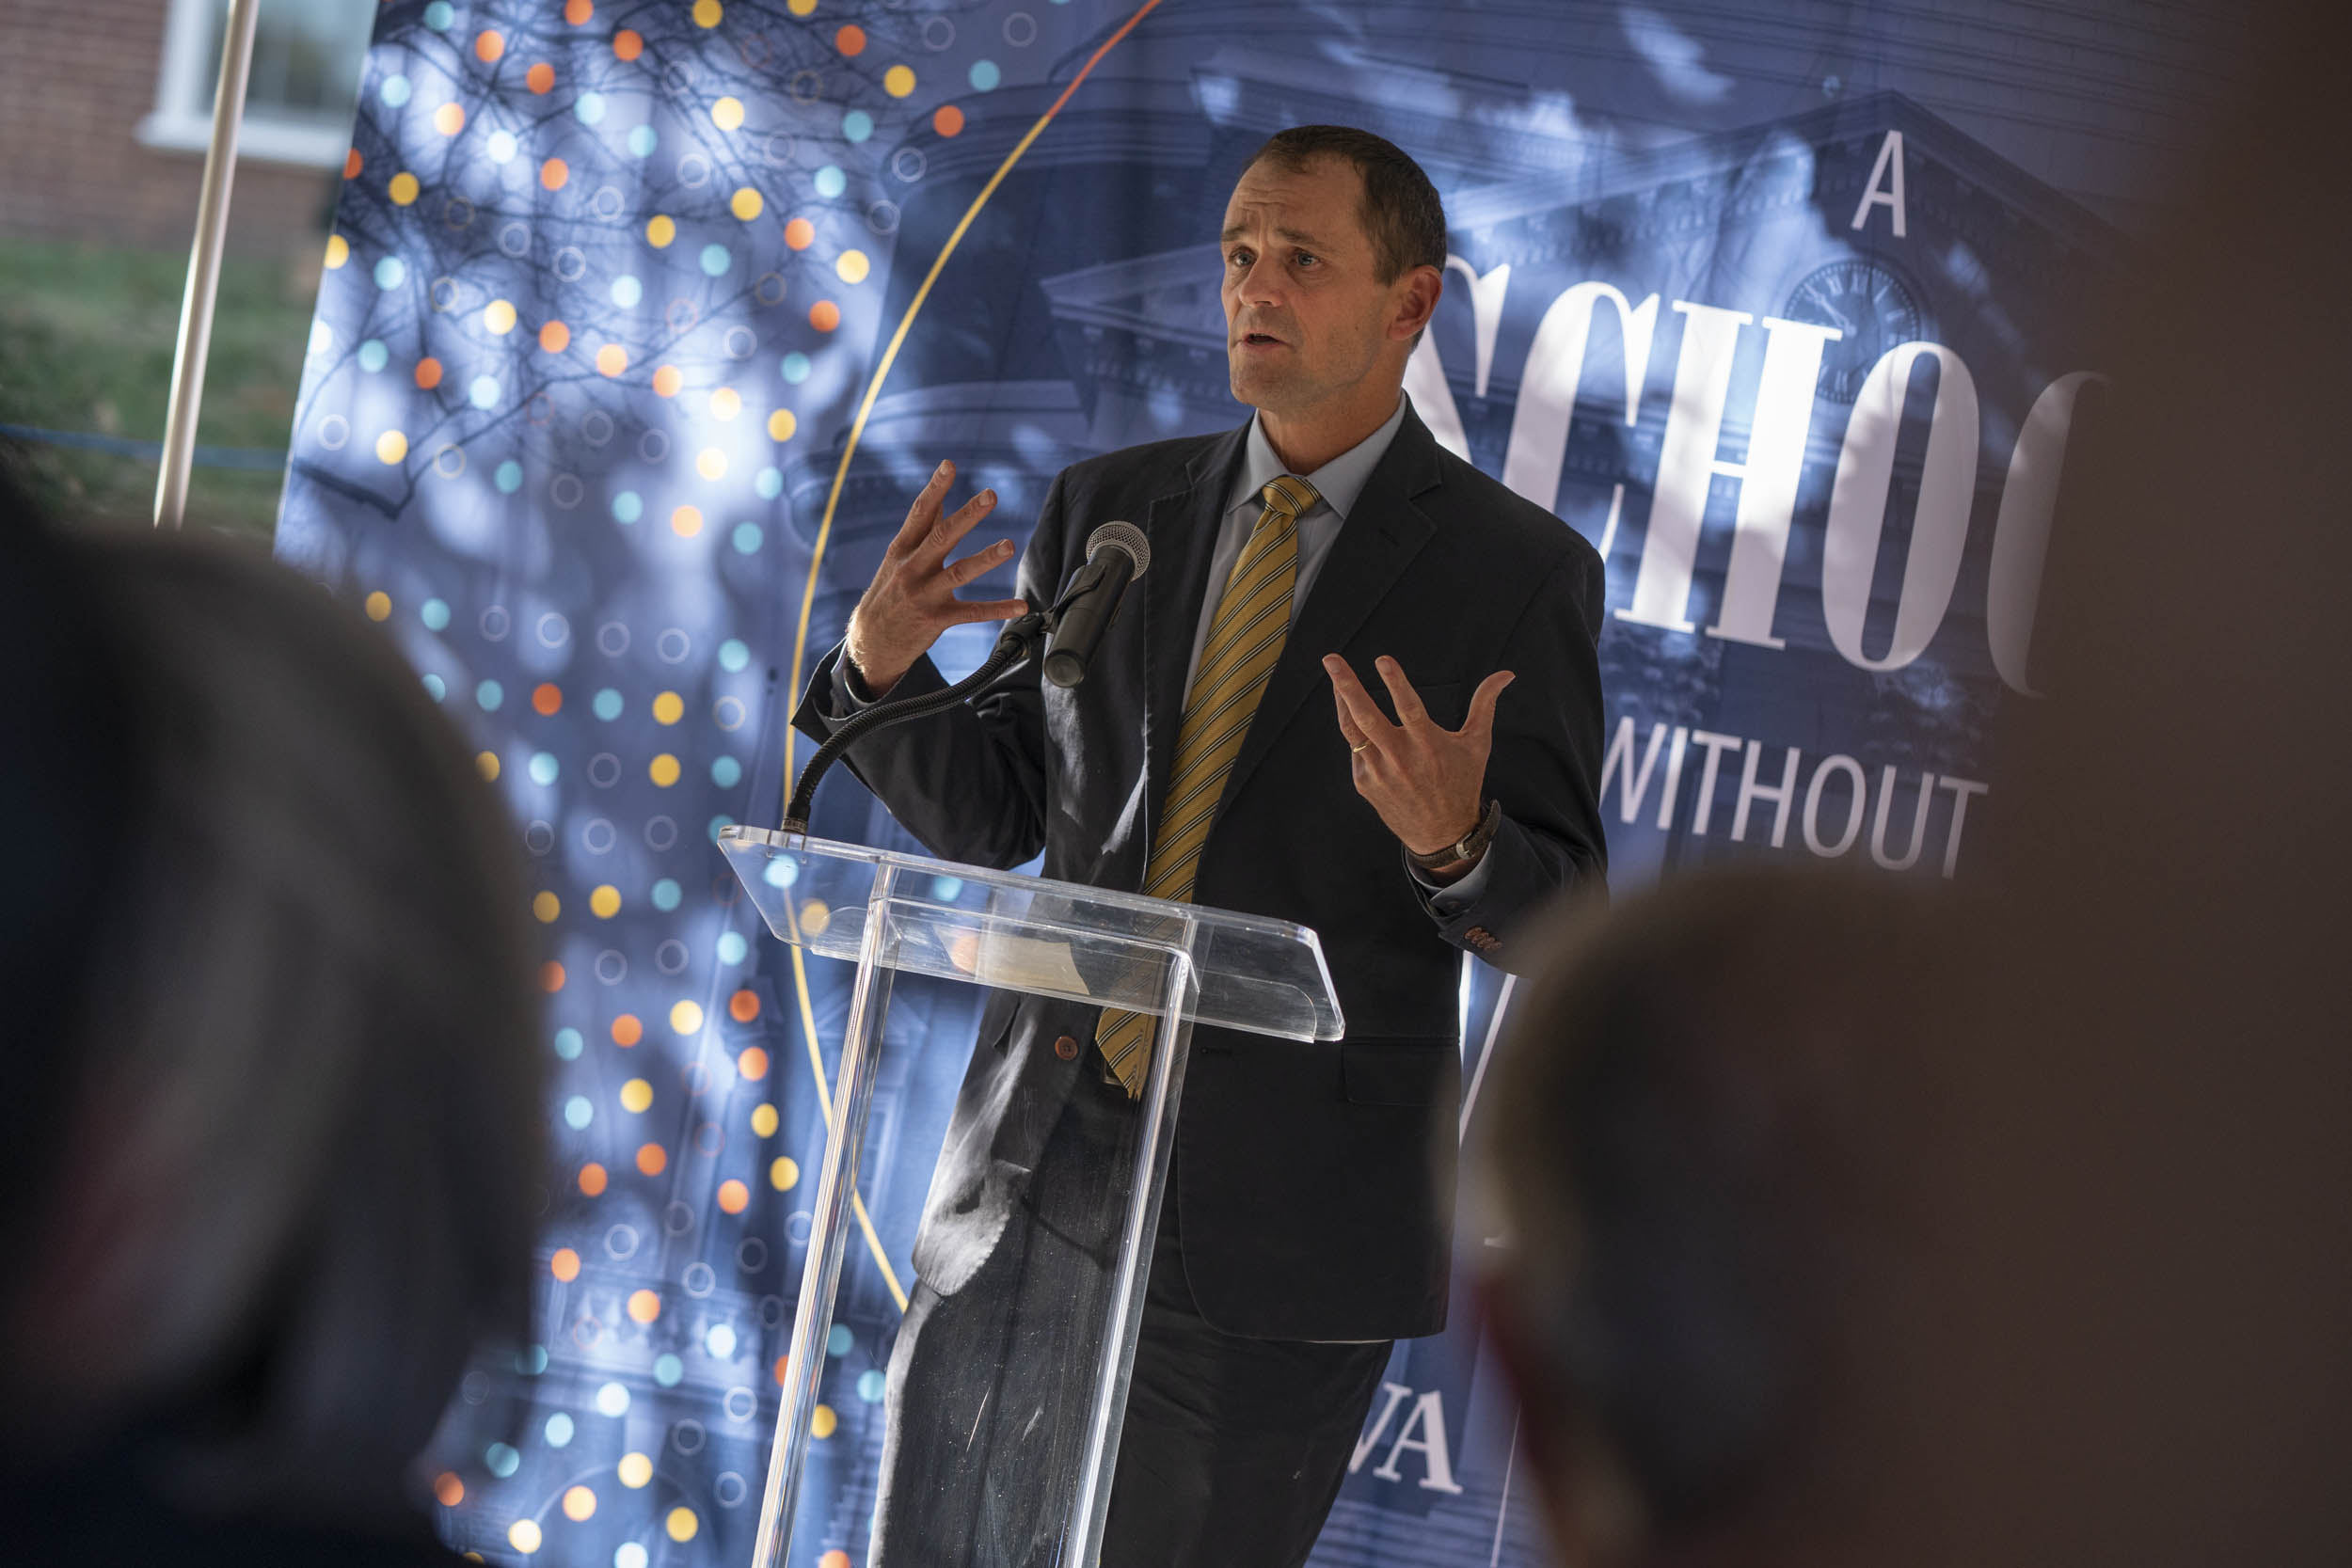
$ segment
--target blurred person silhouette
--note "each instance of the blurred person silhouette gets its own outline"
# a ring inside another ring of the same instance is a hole
[[[475,1346],[522,1338],[527,1321],[534,1183],[543,1171],[534,998],[512,832],[457,737],[389,644],[314,586],[244,548],[175,537],[67,542],[42,532],[12,482],[0,510],[0,651],[13,680],[0,719],[10,867],[1,891],[10,1080],[0,1153],[10,1267],[0,1303],[0,1560],[15,1562],[453,1562],[435,1542],[412,1459],[427,1443]]]

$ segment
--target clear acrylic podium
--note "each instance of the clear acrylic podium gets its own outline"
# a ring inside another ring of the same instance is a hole
[[[758,1528],[754,1568],[783,1568],[793,1530],[893,979],[899,971],[1154,1017],[1148,1079],[1107,1156],[1114,1169],[1086,1219],[1104,1240],[1101,1287],[1073,1298],[1066,1339],[1075,1375],[1035,1448],[997,1458],[1014,1485],[1041,1487],[1040,1506],[1066,1512],[1058,1560],[1074,1568],[1094,1568],[1100,1549],[1190,1028],[1194,1022],[1295,1040],[1338,1039],[1344,1026],[1315,932],[1288,923],[733,825],[722,831],[718,844],[772,934],[810,954],[856,964]],[[962,1441],[964,1434],[906,1431],[899,1442]],[[935,1556],[922,1557],[939,1568],[968,1568]],[[916,1560],[902,1544],[893,1562]]]

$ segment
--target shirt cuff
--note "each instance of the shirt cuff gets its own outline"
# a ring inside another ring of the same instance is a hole
[[[1452,882],[1440,884],[1432,879],[1407,858],[1406,866],[1432,910],[1440,914],[1455,913],[1476,902],[1490,877],[1492,847],[1491,841],[1471,869]]]
[[[834,662],[832,688],[835,715],[849,717],[873,705],[881,700],[873,694],[854,669],[844,643],[836,652]]]

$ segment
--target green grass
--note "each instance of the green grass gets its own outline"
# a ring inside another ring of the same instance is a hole
[[[162,439],[187,258],[184,251],[171,254],[59,242],[0,240],[0,421],[58,431],[93,432],[151,441]],[[221,277],[197,436],[201,445],[282,450],[287,446],[317,285],[316,269],[272,261],[230,260]],[[75,527],[144,527],[151,525],[158,467],[151,461],[35,443],[27,448],[32,482],[55,517]],[[283,472],[196,467],[192,475],[184,525],[226,531],[267,542],[274,528]]]

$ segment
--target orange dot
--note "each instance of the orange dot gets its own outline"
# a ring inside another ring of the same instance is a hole
[[[433,123],[437,131],[447,136],[454,136],[462,131],[465,123],[465,112],[462,106],[454,103],[448,103],[437,108],[433,117]]]
[[[770,1066],[768,1054],[762,1048],[751,1047],[741,1053],[738,1060],[738,1069],[743,1078],[755,1082],[765,1077]]]
[[[501,58],[505,51],[505,41],[501,32],[485,29],[477,35],[474,45],[476,55],[485,63],[494,62]]]
[[[855,56],[863,52],[866,44],[866,35],[861,27],[853,24],[842,25],[836,32],[834,41],[839,52],[846,56]]]
[[[592,19],[594,8],[592,0],[566,0],[564,18],[567,24],[580,26]]]
[[[716,1196],[718,1204],[722,1211],[729,1214],[738,1214],[743,1212],[748,1205],[749,1192],[745,1183],[739,1180],[730,1179],[720,1185]]]
[[[788,1355],[780,1355],[774,1360],[772,1371],[775,1382],[781,1386],[786,1383],[788,1367]]]
[[[818,1560],[818,1568],[852,1568],[850,1558],[847,1552],[836,1548],[824,1554]]]
[[[658,1144],[648,1143],[641,1146],[636,1155],[636,1164],[641,1173],[649,1176],[660,1176],[666,1167],[667,1158],[665,1150]]]
[[[541,968],[541,984],[544,990],[552,993],[560,990],[564,984],[565,974],[563,965],[555,960],[548,960]]]
[[[436,1478],[432,1487],[436,1498],[442,1506],[453,1508],[463,1501],[466,1492],[462,1480],[453,1472],[445,1472]]]
[[[355,147],[347,154],[344,168],[344,176],[346,180],[357,178],[363,166],[363,158]]]
[[[551,63],[543,61],[532,64],[526,75],[526,84],[534,94],[546,94],[555,86],[556,72]]]
[[[803,217],[795,217],[787,223],[784,230],[784,238],[788,247],[796,251],[807,248],[813,242],[815,235],[813,225]]]
[[[443,368],[437,357],[427,356],[419,361],[415,369],[414,377],[417,386],[423,389],[431,389],[437,387],[442,379]]]
[[[642,1324],[652,1323],[659,1315],[660,1308],[660,1299],[656,1292],[648,1289],[640,1289],[632,1293],[628,1300],[628,1313],[632,1320]]]
[[[840,309],[833,301],[820,299],[812,306],[809,314],[810,325],[819,332],[833,332],[840,324]]]
[[[577,1279],[580,1270],[580,1260],[577,1252],[570,1248],[560,1248],[550,1258],[550,1271],[557,1280],[567,1283]]]
[[[633,1047],[642,1040],[643,1032],[641,1021],[634,1015],[626,1013],[615,1017],[611,1027],[611,1036],[615,1044],[624,1048]]]
[[[532,697],[532,705],[534,710],[543,716],[553,716],[560,711],[562,704],[560,688],[552,683],[543,683],[534,689]]]
[[[568,167],[564,160],[558,158],[549,158],[543,164],[540,173],[540,182],[545,189],[551,191],[562,189],[568,180]]]
[[[678,536],[690,538],[698,535],[705,521],[699,509],[690,504],[684,504],[675,509],[671,520],[672,529]],[[670,768],[671,780],[657,779],[657,783],[674,782],[676,770],[674,761]]]
[[[942,137],[953,137],[961,134],[965,124],[965,118],[961,110],[954,104],[944,104],[935,111],[932,119],[934,129]]]
[[[567,348],[571,335],[568,326],[559,320],[551,320],[543,325],[539,332],[538,341],[543,350],[549,353],[562,353]]]
[[[593,1162],[583,1165],[579,1175],[578,1181],[580,1189],[584,1195],[592,1197],[599,1196],[605,1191],[608,1183],[608,1172],[600,1164]]]
[[[628,354],[620,345],[608,343],[598,350],[596,358],[596,366],[599,372],[608,377],[616,377],[624,373],[628,366]]]
[[[738,990],[730,999],[728,1008],[731,1017],[740,1022],[751,1022],[759,1016],[760,1005],[757,994],[749,989]]]
[[[593,1490],[584,1485],[573,1485],[564,1494],[561,1506],[566,1516],[575,1522],[584,1522],[595,1514],[597,1500]]]
[[[657,368],[652,378],[652,388],[658,395],[666,398],[674,396],[682,388],[682,372],[675,366],[666,364]]]
[[[636,30],[624,28],[615,33],[612,42],[613,52],[618,58],[624,61],[634,61],[641,55],[644,46],[643,37]]]

